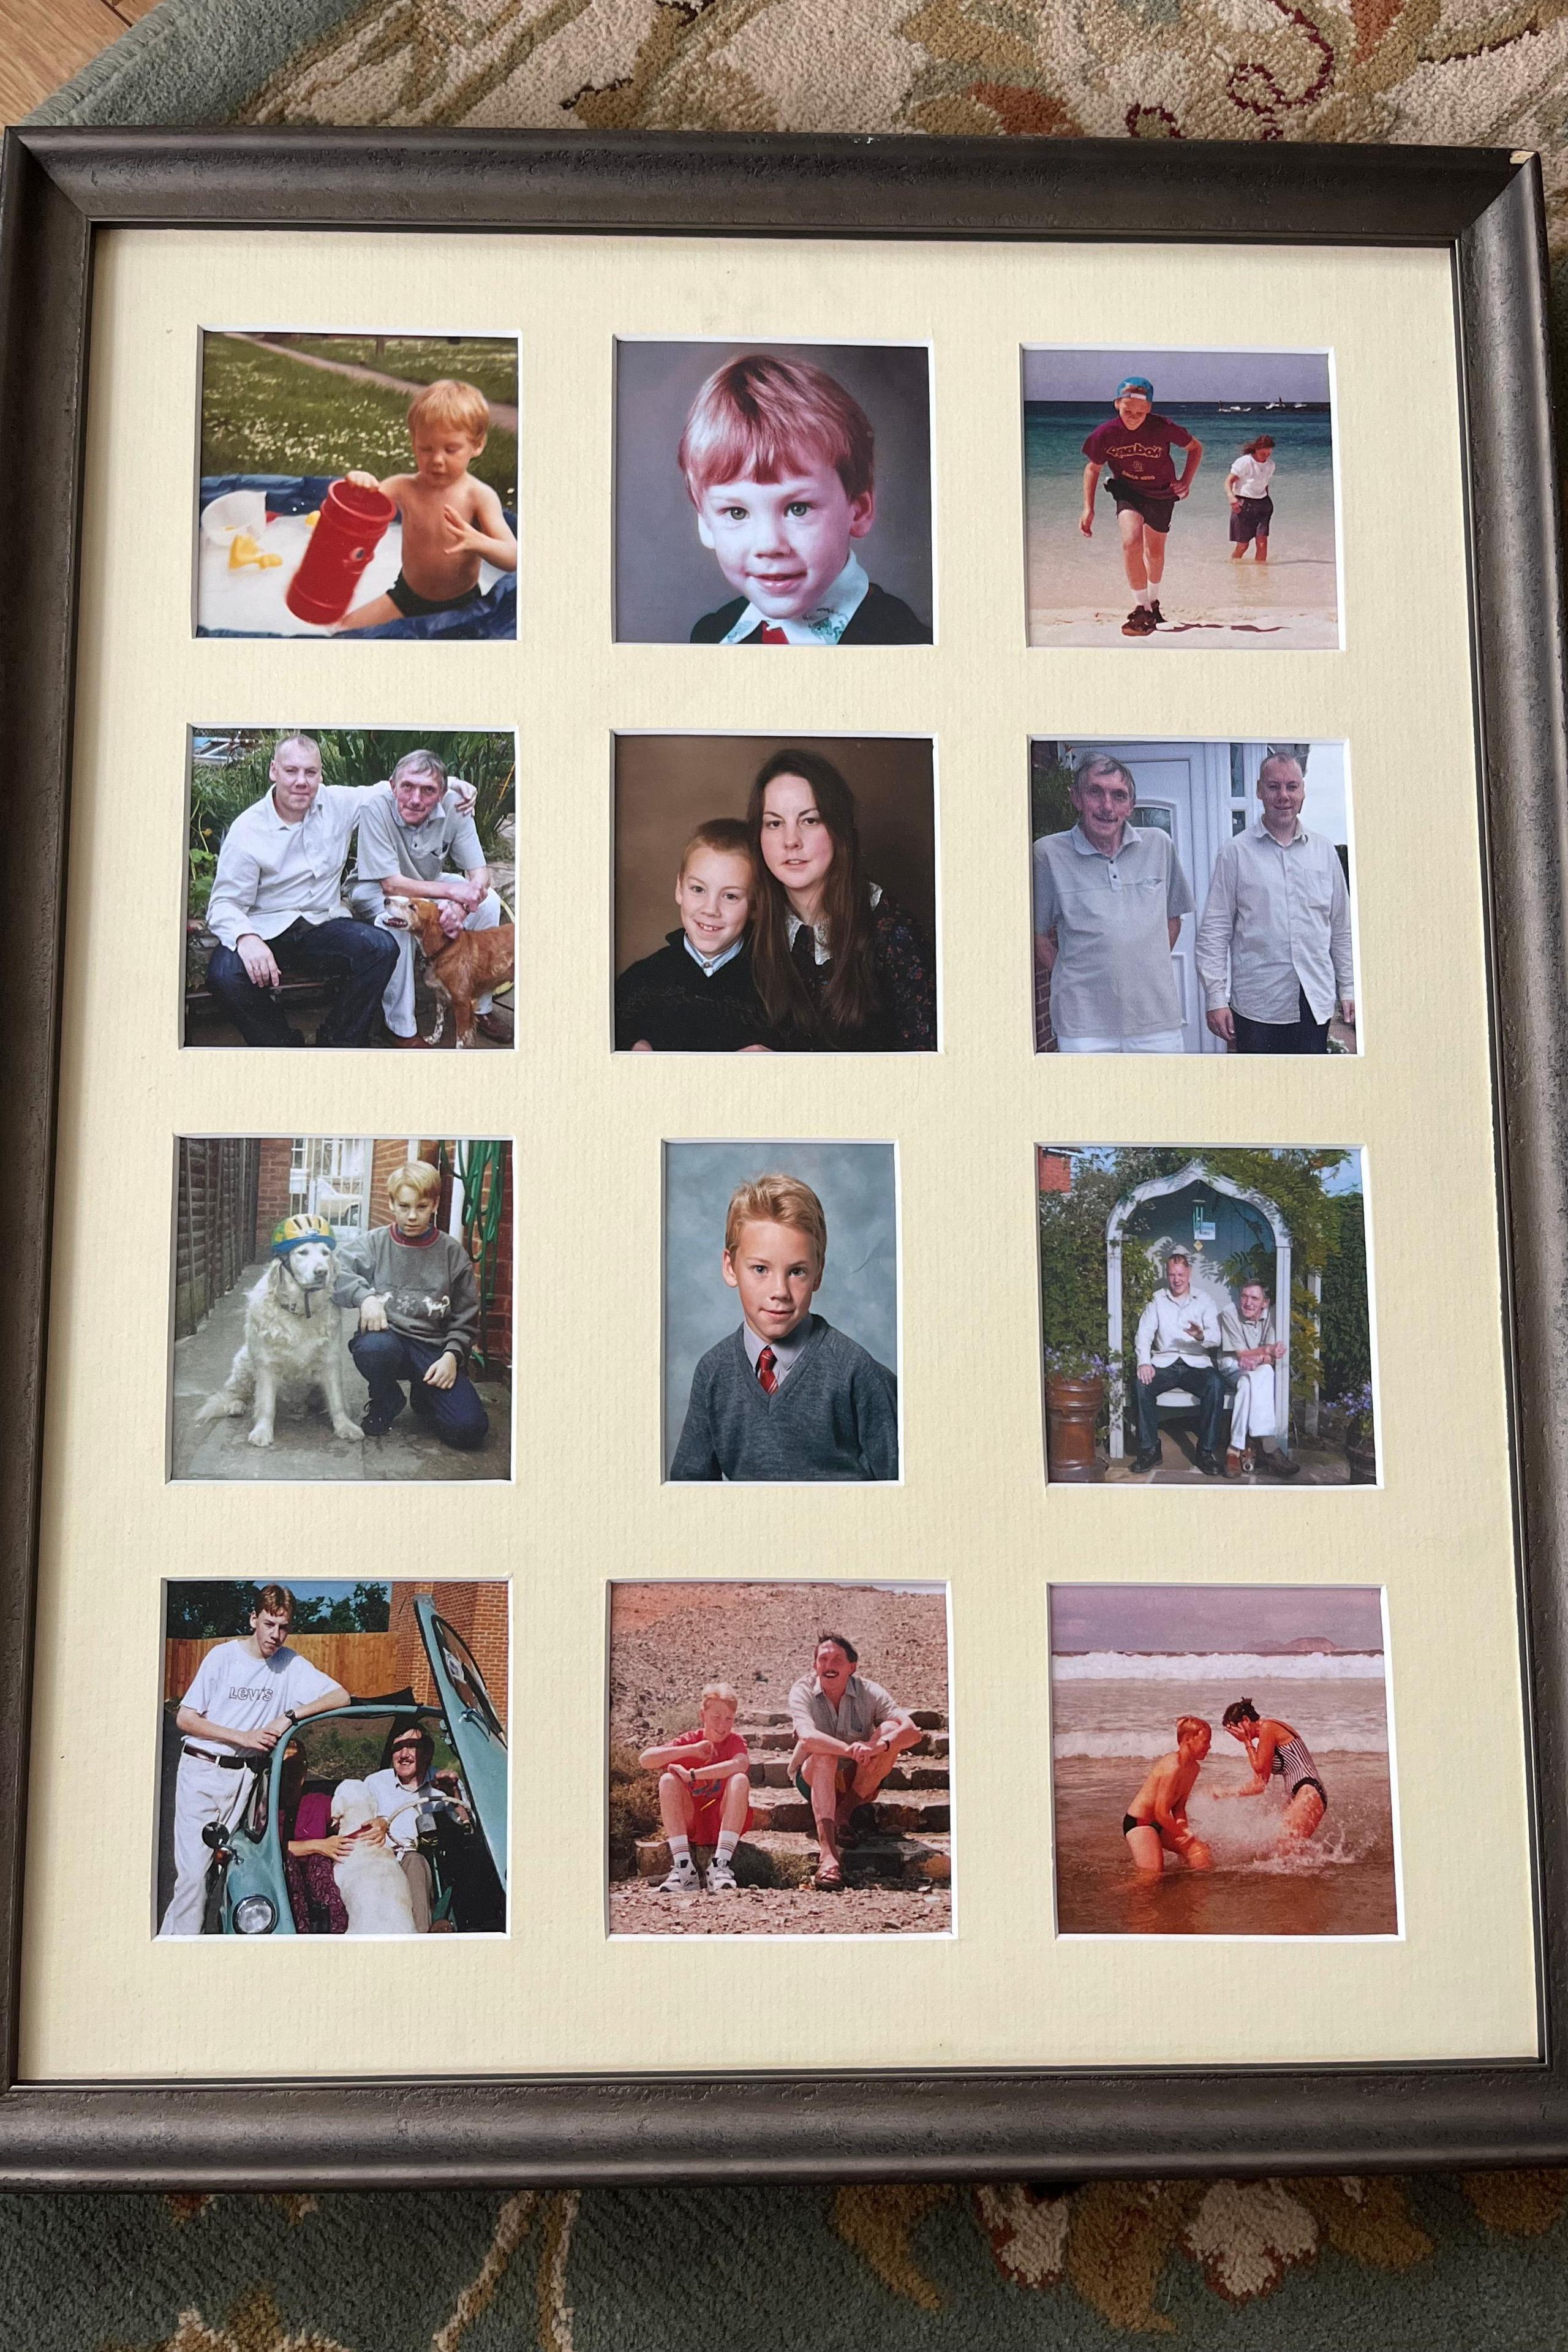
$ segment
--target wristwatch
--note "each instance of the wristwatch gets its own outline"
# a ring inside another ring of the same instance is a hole
[[[285,1710],[285,1719],[291,1725],[297,1727],[299,1719],[297,1714],[293,1709]]]

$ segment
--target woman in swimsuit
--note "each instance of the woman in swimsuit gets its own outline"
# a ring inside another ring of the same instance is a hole
[[[1281,1827],[1281,1841],[1304,1841],[1313,1835],[1327,1810],[1327,1795],[1310,1754],[1294,1728],[1281,1720],[1259,1716],[1251,1699],[1244,1697],[1226,1708],[1222,1720],[1224,1728],[1246,1748],[1254,1775],[1252,1783],[1240,1789],[1215,1792],[1220,1796],[1244,1798],[1262,1794],[1273,1775],[1281,1775],[1285,1783],[1287,1801]]]
[[[1122,1831],[1139,1874],[1152,1878],[1163,1875],[1166,1847],[1188,1868],[1205,1871],[1213,1865],[1209,1847],[1190,1830],[1185,1806],[1213,1738],[1209,1723],[1201,1717],[1182,1717],[1176,1724],[1177,1748],[1157,1759],[1123,1819]]]

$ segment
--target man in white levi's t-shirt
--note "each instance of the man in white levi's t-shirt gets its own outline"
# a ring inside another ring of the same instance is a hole
[[[1275,467],[1273,437],[1264,434],[1245,446],[1228,471],[1226,487],[1231,508],[1229,532],[1233,561],[1244,560],[1248,543],[1253,543],[1255,562],[1265,564],[1268,559],[1268,536],[1274,510],[1269,488]]]
[[[164,1937],[202,1933],[211,1852],[202,1834],[209,1822],[226,1828],[237,1820],[253,1786],[251,1759],[266,1757],[301,1720],[348,1702],[348,1692],[286,1645],[296,1602],[288,1588],[269,1582],[260,1590],[247,1637],[221,1643],[205,1654],[175,1717],[183,1744],[175,1787],[174,1843],[176,1882],[158,1933]]]

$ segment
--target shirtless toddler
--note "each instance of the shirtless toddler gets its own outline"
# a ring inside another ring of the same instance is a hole
[[[1163,1874],[1166,1846],[1188,1867],[1199,1871],[1212,1868],[1211,1850],[1191,1832],[1186,1817],[1186,1803],[1211,1746],[1212,1728],[1205,1719],[1185,1715],[1176,1724],[1178,1748],[1157,1759],[1124,1817],[1122,1830],[1139,1873],[1153,1877]]]
[[[346,479],[362,488],[378,488],[395,506],[402,520],[402,568],[390,591],[352,609],[336,625],[338,632],[356,631],[399,619],[479,604],[480,560],[503,572],[516,571],[517,545],[495,491],[467,470],[485,446],[489,420],[489,403],[475,385],[455,380],[439,380],[426,386],[409,405],[408,419],[416,471],[380,480],[366,472],[351,472]]]

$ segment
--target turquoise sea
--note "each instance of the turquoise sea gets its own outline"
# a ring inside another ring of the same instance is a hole
[[[1208,646],[1337,646],[1339,641],[1331,414],[1327,404],[1306,409],[1226,408],[1215,403],[1180,402],[1164,410],[1203,442],[1204,457],[1193,492],[1175,509],[1160,602],[1171,625],[1146,644]],[[1121,563],[1114,505],[1101,480],[1091,539],[1079,530],[1086,436],[1112,413],[1106,403],[1025,404],[1026,502],[1030,643],[1123,645],[1119,627],[1132,602]],[[1264,431],[1275,438],[1274,518],[1268,566],[1231,562],[1226,477],[1241,446]]]

